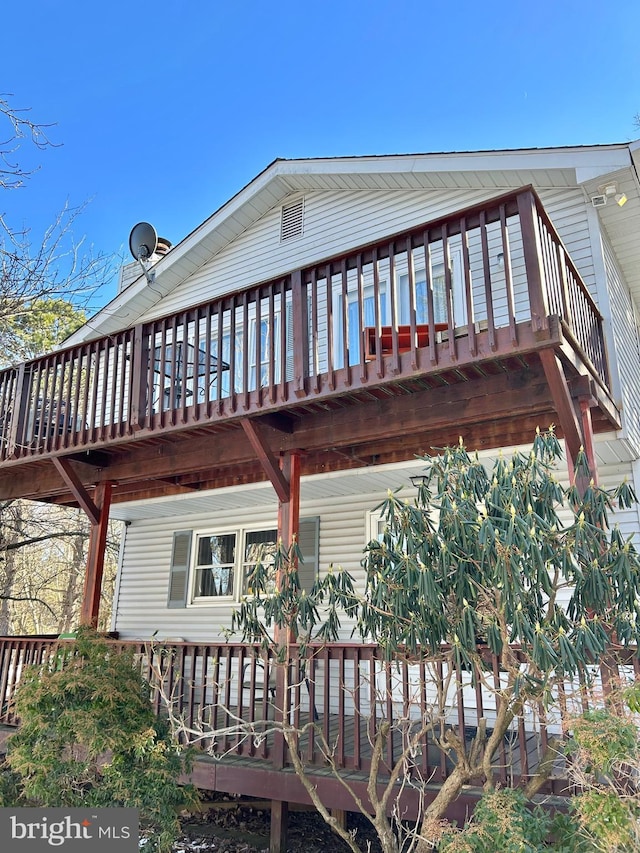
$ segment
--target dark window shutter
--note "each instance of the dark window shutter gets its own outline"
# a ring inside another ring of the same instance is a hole
[[[319,566],[319,517],[300,519],[298,542],[302,558],[298,566],[298,574],[301,588],[309,592],[318,576]]]
[[[173,536],[173,545],[170,572],[168,603],[168,608],[186,607],[188,580],[192,535],[192,531],[176,531]]]

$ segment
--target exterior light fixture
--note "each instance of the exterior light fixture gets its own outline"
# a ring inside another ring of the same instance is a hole
[[[611,182],[599,186],[596,195],[591,196],[592,205],[595,207],[605,206],[610,199],[614,200],[621,208],[627,201],[627,197],[625,193],[619,191],[618,186],[616,182]]]

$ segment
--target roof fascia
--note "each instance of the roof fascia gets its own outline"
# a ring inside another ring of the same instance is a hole
[[[277,161],[280,175],[312,173],[356,174],[377,173],[384,174],[415,171],[430,172],[468,172],[525,170],[584,169],[612,170],[622,168],[629,163],[629,149],[627,144],[614,144],[606,146],[488,151],[482,152],[458,152],[431,154],[392,155]]]

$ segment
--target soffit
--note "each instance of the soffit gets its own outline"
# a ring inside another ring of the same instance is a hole
[[[277,499],[270,482],[227,487],[197,495],[183,495],[128,503],[112,504],[111,518],[131,521],[145,519],[180,516],[197,513],[212,513],[252,507],[276,506]],[[305,502],[344,497],[410,486],[410,476],[420,472],[425,465],[420,460],[361,469],[303,477],[301,481],[301,501]]]
[[[592,195],[601,194],[603,184],[615,183],[619,192],[624,193],[627,197],[627,201],[622,208],[612,198],[605,206],[597,208],[597,213],[611,244],[626,281],[637,304],[640,304],[640,187],[634,167],[608,173],[605,180],[602,176],[586,181],[583,185],[589,204]]]
[[[277,501],[274,490],[268,482],[255,484],[227,487],[198,494],[188,494],[142,501],[125,502],[111,505],[111,518],[129,521],[159,518],[173,518],[194,514],[204,514],[253,507],[275,507]],[[424,462],[420,460],[411,460],[406,462],[367,467],[355,470],[334,472],[303,477],[301,481],[301,503],[305,503],[346,498],[350,496],[384,494],[389,490],[403,489],[402,496],[411,498],[415,493],[410,480],[411,476],[419,475],[424,468]],[[600,435],[595,443],[598,465],[605,467],[628,464],[634,456],[625,443],[616,439],[615,433]],[[497,453],[488,450],[480,453],[480,458],[490,461]],[[514,449],[529,450],[522,446],[518,448],[505,448],[504,452],[508,456]]]

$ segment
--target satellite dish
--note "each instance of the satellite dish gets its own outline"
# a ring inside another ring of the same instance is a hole
[[[142,262],[147,260],[155,253],[158,242],[158,237],[155,228],[150,224],[146,222],[140,222],[134,226],[130,233],[129,242],[129,246],[132,256],[137,260]]]

